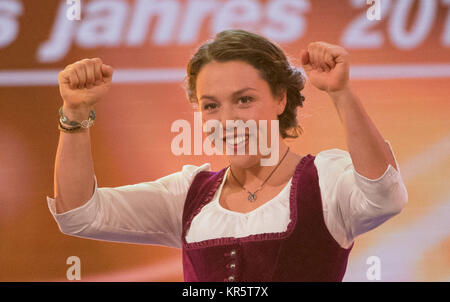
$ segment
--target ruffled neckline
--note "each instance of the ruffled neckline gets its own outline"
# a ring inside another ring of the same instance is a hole
[[[291,186],[293,177],[291,177],[287,183],[278,194],[271,199],[260,206],[248,212],[244,213],[239,212],[230,210],[223,207],[220,203],[220,198],[223,187],[227,176],[229,172],[229,166],[226,170],[219,187],[213,197],[210,203],[214,204],[218,210],[225,214],[232,215],[240,217],[244,217],[254,215],[259,212],[273,204],[277,202],[286,194],[286,190]]]
[[[241,242],[273,240],[283,239],[289,236],[294,229],[297,222],[297,205],[296,198],[299,178],[305,166],[307,160],[313,158],[314,157],[310,154],[303,156],[297,165],[292,179],[289,198],[290,208],[290,221],[285,232],[277,232],[253,234],[245,237],[224,237],[188,243],[186,240],[186,234],[190,227],[193,219],[196,215],[200,213],[201,209],[213,199],[224,178],[227,168],[224,168],[218,172],[215,178],[214,183],[210,191],[201,196],[202,200],[199,206],[190,214],[182,233],[182,243],[184,249],[190,249],[203,248],[213,246],[235,244]]]

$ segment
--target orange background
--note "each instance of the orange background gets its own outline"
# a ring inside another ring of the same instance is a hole
[[[61,103],[55,75],[48,84],[6,84],[6,79],[23,78],[25,73],[16,75],[11,72],[57,71],[81,58],[100,57],[119,73],[126,69],[152,70],[156,68],[174,68],[183,71],[191,55],[202,42],[214,36],[213,20],[228,1],[217,1],[217,10],[205,19],[198,36],[192,43],[180,45],[176,42],[181,28],[180,24],[174,27],[173,41],[157,46],[152,39],[160,20],[156,18],[149,25],[145,43],[129,47],[125,42],[126,30],[134,18],[133,9],[139,1],[117,1],[128,7],[119,45],[88,47],[73,42],[63,56],[52,61],[43,62],[38,55],[39,47],[51,37],[62,1],[30,1],[6,0],[22,8],[16,18],[17,32],[15,39],[0,48],[0,255],[0,281],[66,281],[67,257],[78,256],[81,260],[81,281],[182,281],[181,253],[177,249],[89,240],[66,236],[60,232],[48,209],[45,196],[53,196],[53,170],[58,138],[57,111]],[[404,74],[398,78],[352,77],[352,86],[385,139],[391,142],[409,194],[409,203],[402,213],[377,228],[357,238],[348,266],[345,281],[366,281],[367,259],[371,255],[381,258],[381,281],[450,281],[450,131],[450,103],[449,46],[442,41],[450,31],[449,6],[438,0],[430,28],[420,43],[409,49],[403,49],[394,43],[389,29],[398,1],[393,0],[387,14],[366,32],[380,34],[384,41],[375,49],[347,47],[352,59],[352,68],[368,64],[374,66],[399,64],[424,69],[424,77]],[[169,146],[175,134],[170,132],[170,125],[177,119],[194,120],[180,80],[139,83],[127,82],[124,77],[114,83],[107,97],[96,106],[97,120],[91,132],[95,170],[100,186],[117,186],[152,180],[180,170],[183,165],[211,162],[214,170],[225,166],[224,158],[203,156],[173,156]],[[298,63],[298,53],[310,42],[320,40],[343,45],[342,36],[356,19],[364,15],[368,6],[355,7],[350,1],[304,1],[308,8],[296,15],[304,20],[305,32],[292,41],[279,43],[294,63]],[[305,134],[289,143],[298,154],[315,154],[324,149],[337,148],[346,149],[343,130],[336,111],[328,97],[307,84],[304,93],[306,101],[298,116]],[[262,10],[257,21],[229,25],[258,32],[268,24],[266,7],[275,1],[250,1]],[[422,2],[427,3],[431,1],[414,1],[404,30],[412,30]],[[94,18],[88,11],[89,6],[102,1],[81,1],[82,15],[75,27]],[[190,1],[172,1],[179,5],[178,18],[182,20]],[[446,75],[429,76],[429,64],[439,65]],[[8,15],[0,1],[0,20]],[[9,29],[7,25],[0,23],[0,31]],[[38,83],[42,78],[35,72],[34,78]]]

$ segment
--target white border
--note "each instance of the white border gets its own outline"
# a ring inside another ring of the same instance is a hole
[[[362,80],[397,79],[422,78],[450,78],[450,64],[415,64],[413,65],[356,65],[351,67],[350,72],[351,79]],[[131,84],[154,83],[181,83],[184,79],[186,74],[185,69],[179,68],[150,68],[146,69],[116,69],[113,78],[113,83],[127,83]],[[0,86],[6,87],[15,86],[53,86],[57,85],[57,78],[60,70],[52,69],[37,70],[26,69],[22,70],[4,70],[0,71]]]

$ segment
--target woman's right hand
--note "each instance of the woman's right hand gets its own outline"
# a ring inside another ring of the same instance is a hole
[[[64,113],[75,112],[88,112],[94,104],[98,102],[106,93],[109,89],[111,85],[113,70],[111,66],[104,64],[100,58],[95,58],[91,59],[84,59],[76,62],[65,67],[65,69],[59,73],[58,78],[60,94],[64,102],[63,109]]]

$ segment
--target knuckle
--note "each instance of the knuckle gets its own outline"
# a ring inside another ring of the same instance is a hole
[[[79,61],[75,63],[74,63],[72,67],[73,67],[74,70],[79,70],[83,68],[84,64],[80,61]]]
[[[99,63],[99,64],[103,63],[101,59],[102,58],[94,57],[96,58],[92,58],[91,61],[95,63]]]
[[[94,65],[94,63],[89,59],[85,59],[83,62],[86,67],[90,67]]]
[[[84,76],[85,74],[86,66],[83,64],[82,64],[78,66],[77,67],[76,69],[79,75]]]
[[[62,72],[61,76],[64,76],[71,77],[75,75],[76,77],[76,71],[72,68],[68,70]]]
[[[312,42],[311,45],[312,48],[315,49],[319,49],[323,47],[323,46],[322,42],[318,41],[314,42]]]
[[[60,71],[58,74],[58,78],[60,81],[63,77],[64,79],[64,77],[66,73],[64,71]]]
[[[72,65],[77,66],[83,65],[84,61],[83,59],[81,60],[76,61],[76,62]]]

